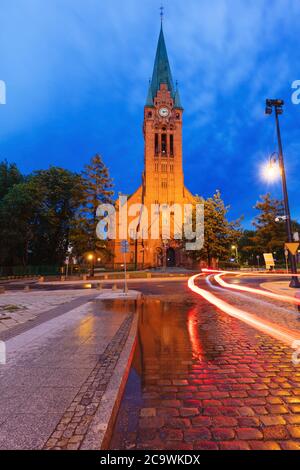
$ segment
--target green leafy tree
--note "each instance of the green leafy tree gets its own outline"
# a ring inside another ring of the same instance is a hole
[[[267,252],[274,253],[276,259],[280,262],[284,263],[284,244],[287,240],[286,227],[285,221],[276,218],[284,215],[284,209],[283,202],[271,197],[270,192],[265,195],[261,196],[259,201],[256,203],[255,208],[260,212],[255,218],[253,224],[256,229],[252,237],[249,238],[250,243],[255,247],[255,252],[260,255]],[[292,232],[300,232],[300,224],[296,221],[292,219]]]
[[[20,183],[12,186],[8,192],[0,202],[0,236],[1,240],[0,249],[0,265],[8,267],[21,264],[26,267],[31,250],[31,244],[34,240],[36,227],[35,222],[35,217],[38,212],[40,203],[38,191],[30,184],[26,183]]]
[[[261,255],[266,252],[277,253],[279,258],[283,259],[283,249],[286,239],[285,222],[281,220],[276,222],[277,217],[284,214],[284,210],[282,201],[276,199],[272,199],[270,193],[266,193],[268,194],[261,196],[259,201],[256,204],[254,208],[260,212],[255,218],[253,224],[256,229],[254,235],[251,240],[255,247],[257,254]]]
[[[58,167],[51,167],[47,170],[36,171],[30,180],[30,184],[34,186],[40,195],[40,206],[39,211],[35,217],[35,233],[34,244],[32,248],[32,259],[34,263],[43,264],[55,264],[59,265],[63,263],[70,245],[70,233],[76,213],[81,203],[82,197],[82,181],[80,175]]]
[[[64,261],[70,242],[70,231],[74,218],[82,199],[82,185],[80,176],[62,168],[51,167],[47,170],[40,170],[29,176],[25,182],[13,185],[0,203],[1,264],[36,264],[61,265]]]
[[[5,161],[0,162],[0,200],[7,194],[10,188],[19,183],[23,181],[23,177],[17,167],[15,163],[8,163],[7,160],[3,160]]]
[[[199,198],[199,203],[204,203],[204,245],[202,250],[189,252],[190,256],[196,261],[205,260],[209,266],[211,264],[213,259],[221,261],[228,261],[231,245],[237,242],[241,234],[240,220],[228,222],[227,216],[230,206],[226,206],[223,200],[222,200],[220,191],[216,191],[216,193],[211,197],[207,199]]]
[[[107,246],[107,242],[97,238],[96,229],[98,222],[97,213],[97,209],[100,204],[107,203],[113,204],[113,183],[110,177],[108,169],[104,163],[102,157],[97,153],[91,160],[82,173],[82,197],[81,206],[73,225],[71,240],[74,254],[80,258],[84,256],[87,252],[92,252],[94,256],[100,257],[103,261],[110,256]]]
[[[256,265],[256,259],[257,253],[256,246],[254,241],[255,231],[253,230],[244,230],[239,240],[238,245],[239,259],[242,264]]]

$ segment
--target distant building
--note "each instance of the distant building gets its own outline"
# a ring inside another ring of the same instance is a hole
[[[151,214],[151,204],[161,205],[166,204],[172,205],[176,203],[182,206],[186,203],[194,204],[195,200],[193,196],[184,185],[184,179],[182,159],[182,124],[183,110],[177,85],[174,86],[166,48],[163,30],[161,25],[152,78],[150,83],[144,111],[143,131],[145,144],[144,151],[144,168],[141,185],[128,199],[128,206],[137,203],[142,203]],[[179,228],[173,227],[170,238],[166,243],[161,235],[163,221],[160,221],[160,237],[156,240],[150,239],[150,226],[149,230],[149,239],[135,241],[129,238],[130,248],[127,258],[127,262],[138,267],[178,266],[188,264],[188,258],[178,242],[174,237],[174,232]],[[119,238],[111,246],[114,256],[114,267],[116,268],[122,264],[124,259]],[[138,221],[133,230],[141,230]]]

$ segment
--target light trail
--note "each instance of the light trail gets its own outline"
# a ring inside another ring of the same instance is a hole
[[[231,284],[222,279],[222,276],[228,274],[224,272],[214,276],[215,281],[220,285],[225,288],[227,288],[242,291],[251,293],[282,301],[284,302],[293,303],[300,306],[300,299],[286,295],[278,294],[265,290],[254,288],[249,287],[241,285]]]
[[[217,274],[245,276],[259,276],[263,277],[267,276],[280,277],[291,277],[294,276],[290,273],[283,273],[267,272],[263,272],[255,271],[257,272],[249,271],[231,271],[217,270],[205,268],[202,268],[202,272],[207,273],[213,274]]]
[[[267,309],[272,308],[272,309],[285,314],[288,312],[290,315],[290,311],[287,307],[283,306],[279,306],[264,299],[260,299],[252,296],[249,299],[249,295],[239,292],[233,292],[235,296],[242,299],[247,301],[251,300],[251,302]],[[212,284],[210,279],[214,277],[214,275],[212,274],[208,276],[207,275],[205,281],[208,286],[212,289],[219,292],[225,292],[223,288],[218,285],[216,285]]]
[[[213,305],[229,315],[246,323],[258,330],[278,340],[291,347],[295,341],[300,339],[300,332],[281,327],[272,323],[260,319],[256,316],[238,308],[220,299],[210,292],[195,285],[195,281],[200,275],[195,275],[188,279],[188,286],[191,290],[199,295]]]

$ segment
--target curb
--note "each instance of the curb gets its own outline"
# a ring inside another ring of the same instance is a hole
[[[70,281],[72,280],[58,281],[46,281],[42,284],[45,286],[68,285],[78,285],[82,284],[82,285],[87,283],[93,285],[98,284],[102,284],[106,285],[115,283],[119,285],[124,283],[124,279],[119,279],[115,279],[99,280],[92,279],[87,281],[79,280]],[[190,275],[179,276],[169,277],[135,278],[127,278],[127,282],[128,284],[132,283],[143,282],[143,283],[160,282],[184,281],[190,278]]]
[[[126,385],[134,354],[137,340],[139,314],[140,296],[137,300],[137,307],[128,336],[126,343],[121,353],[113,375],[110,380],[107,388],[102,398],[101,403],[95,415],[88,432],[79,450],[108,450],[115,422],[123,395],[124,390]]]

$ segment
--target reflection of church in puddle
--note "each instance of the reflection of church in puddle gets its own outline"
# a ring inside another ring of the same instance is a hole
[[[163,31],[161,27],[155,60],[153,74],[149,87],[144,113],[143,131],[144,135],[144,168],[141,186],[128,198],[128,209],[132,204],[141,203],[147,208],[149,216],[151,212],[151,204],[161,205],[166,204],[171,206],[175,203],[182,207],[183,214],[183,204],[194,204],[194,198],[184,185],[184,179],[182,163],[182,120],[183,110],[180,99],[178,88],[174,86],[165,43]],[[171,226],[170,239],[165,243],[161,237],[163,220],[159,214],[159,237],[155,240],[148,239],[140,240],[136,243],[130,238],[130,250],[127,254],[127,263],[141,267],[153,267],[165,265],[170,266],[180,266],[188,263],[188,258],[183,250],[174,238],[174,233],[183,227],[174,227],[174,218],[171,213]],[[114,261],[115,267],[120,266],[124,261],[119,238],[113,244]],[[134,219],[139,219],[135,217],[128,217],[129,224]],[[138,229],[137,221],[133,232]],[[150,237],[150,222],[149,224],[149,239]]]

